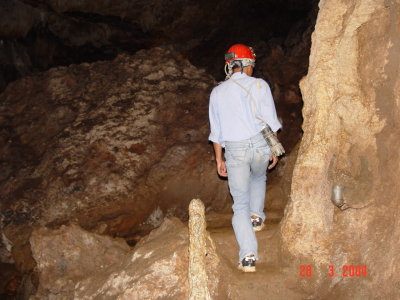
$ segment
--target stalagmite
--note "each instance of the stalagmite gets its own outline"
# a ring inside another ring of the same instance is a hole
[[[193,199],[189,206],[189,279],[190,291],[189,300],[206,300],[211,298],[207,285],[207,276],[205,268],[206,244],[206,229],[205,210],[203,202],[199,199]]]

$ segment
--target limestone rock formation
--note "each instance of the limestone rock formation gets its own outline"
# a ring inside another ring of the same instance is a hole
[[[210,300],[211,298],[210,293],[208,289],[207,282],[208,281],[206,269],[207,243],[207,241],[205,210],[203,202],[199,199],[194,199],[190,202],[189,209],[189,225],[188,223],[189,231],[189,270],[188,275],[190,292],[189,297],[190,300]]]
[[[83,230],[77,225],[66,226],[62,225],[59,230],[52,230],[44,227],[33,231],[30,241],[32,249],[32,253],[37,263],[37,267],[40,277],[40,294],[46,293],[55,295],[62,294],[74,289],[76,283],[83,280],[92,275],[106,269],[122,260],[129,252],[130,248],[124,240],[116,240],[109,237],[91,233]]]
[[[3,230],[12,245],[29,255],[28,240],[32,224],[45,224],[58,225],[74,222],[85,228],[102,233],[126,237],[134,244],[136,236],[147,232],[160,224],[165,216],[171,215],[186,218],[188,202],[195,197],[202,197],[208,210],[217,210],[224,207],[228,189],[217,177],[211,148],[207,142],[208,132],[208,96],[214,83],[213,79],[202,70],[198,70],[177,53],[161,47],[146,51],[140,51],[134,56],[120,55],[117,60],[56,68],[37,76],[24,78],[10,85],[0,97],[0,149],[1,153],[0,192]]]
[[[270,82],[273,89],[278,113],[283,121],[284,129],[280,136],[288,154],[300,138],[302,118],[300,112],[302,101],[298,85],[299,80],[306,72],[310,47],[310,37],[316,18],[316,0],[306,0],[280,1],[272,0],[239,2],[235,0],[214,1],[174,0],[165,2],[156,0],[141,1],[123,0],[115,2],[106,0],[64,1],[59,0],[31,1],[9,0],[0,2],[0,36],[5,38],[0,41],[0,92],[11,81],[55,66],[112,59],[119,53],[134,53],[139,50],[162,45],[172,47],[189,58],[192,63],[198,67],[203,67],[218,80],[224,80],[223,55],[229,45],[239,42],[246,43],[255,47],[257,55],[257,64],[256,73]]]
[[[399,222],[400,212],[398,206],[400,192],[397,178],[400,170],[400,160],[398,152],[399,140],[400,77],[399,72],[400,34],[398,25],[400,6],[399,1],[369,0],[357,0],[345,1],[321,0],[315,32],[312,37],[312,44],[308,76],[300,83],[304,101],[304,134],[293,176],[291,199],[282,224],[283,250],[292,256],[299,265],[311,265],[314,269],[313,278],[303,282],[306,289],[315,291],[320,298],[327,294],[336,299],[393,299],[398,297],[400,263],[399,244],[400,231]],[[345,185],[344,196],[348,209],[342,210],[330,203],[333,184]],[[349,271],[345,266],[367,266],[367,276],[351,276]],[[329,264],[335,267],[335,275],[329,278]]]
[[[34,231],[31,238],[32,249],[39,274],[39,287],[34,299],[187,299],[189,294],[188,273],[188,255],[189,239],[187,227],[176,218],[167,218],[161,226],[144,239],[139,242],[133,250],[129,250],[125,243],[111,238],[87,232],[75,225],[62,227],[54,230],[43,228]],[[218,291],[219,279],[219,259],[215,252],[215,248],[208,235],[206,263],[210,291],[214,296],[218,297],[224,294],[224,289]]]

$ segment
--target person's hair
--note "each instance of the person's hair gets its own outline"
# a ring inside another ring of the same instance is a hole
[[[239,69],[237,68],[241,69],[243,68],[243,64],[241,60],[235,60],[234,62],[233,60],[232,67],[233,71],[235,69]]]

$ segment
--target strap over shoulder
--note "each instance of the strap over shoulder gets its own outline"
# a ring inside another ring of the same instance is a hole
[[[256,114],[257,108],[256,104],[256,100],[251,92],[231,77],[230,79],[244,90],[245,90],[248,95],[250,96],[253,106],[253,113],[255,118],[260,120],[264,122],[265,126],[263,130],[262,129],[262,133],[270,148],[274,156],[279,156],[285,153],[285,151],[283,147],[276,136],[275,136],[270,127],[268,124],[267,120],[264,119]],[[261,89],[262,85],[262,81],[261,79],[257,79],[255,84],[258,89]]]

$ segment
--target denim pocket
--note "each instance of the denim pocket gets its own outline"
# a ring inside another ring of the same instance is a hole
[[[255,149],[257,154],[266,159],[269,159],[272,155],[272,153],[269,146],[267,145],[265,146],[263,146]]]
[[[225,159],[227,164],[231,165],[235,165],[240,164],[243,162],[244,162],[247,151],[247,149],[245,148],[234,148],[232,149],[226,149],[225,152]]]

